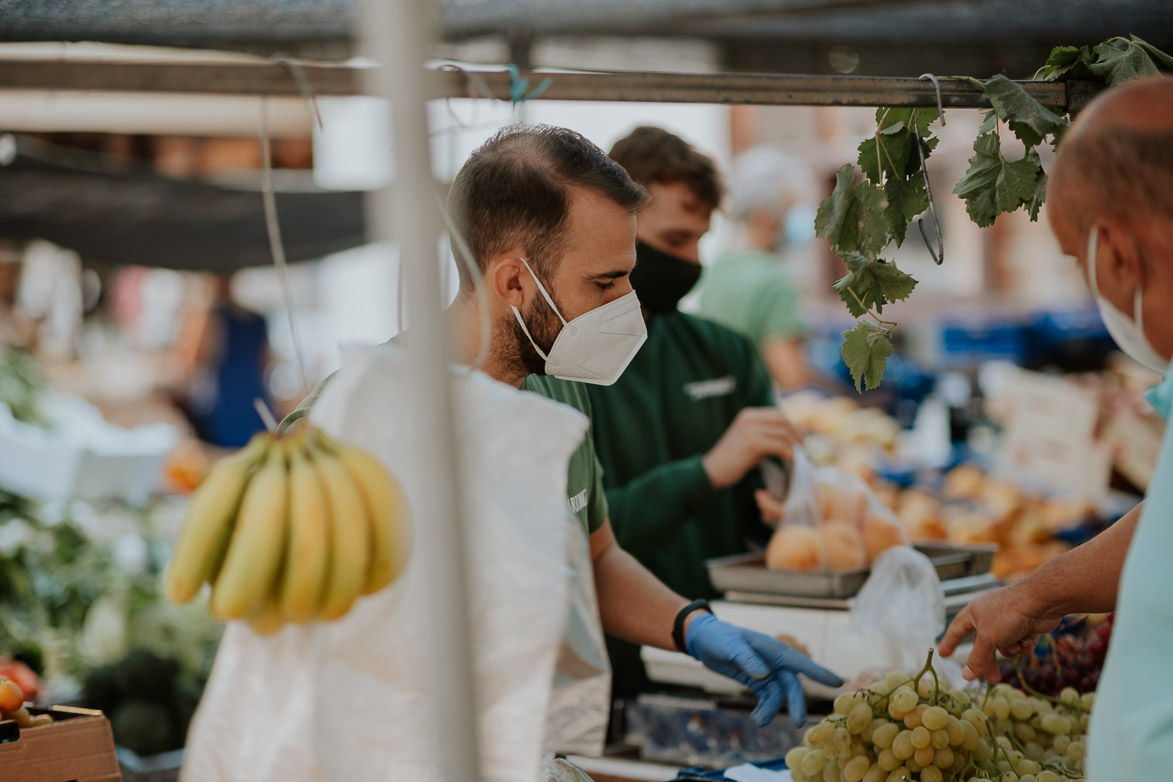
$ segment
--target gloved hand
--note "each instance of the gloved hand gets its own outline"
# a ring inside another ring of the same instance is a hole
[[[701,662],[709,669],[740,682],[756,694],[760,701],[750,716],[759,727],[769,724],[779,711],[784,694],[787,700],[789,717],[797,727],[806,722],[806,704],[798,677],[800,673],[829,687],[841,687],[844,682],[839,676],[769,636],[725,623],[708,613],[696,617],[687,627],[685,643],[688,654]]]

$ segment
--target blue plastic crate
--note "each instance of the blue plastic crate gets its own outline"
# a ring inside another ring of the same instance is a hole
[[[974,364],[985,361],[1005,360],[1020,364],[1024,363],[1030,355],[1030,333],[1027,325],[1020,317],[945,321],[941,325],[941,344],[943,363],[948,366],[956,366]]]

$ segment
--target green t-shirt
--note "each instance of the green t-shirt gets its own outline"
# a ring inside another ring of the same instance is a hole
[[[583,525],[588,535],[601,527],[608,517],[607,502],[603,487],[603,471],[596,454],[590,431],[570,459],[568,471],[568,501],[572,512]],[[523,380],[522,389],[570,406],[591,418],[591,403],[583,384],[564,381],[542,376],[529,376]],[[290,423],[307,414],[327,383],[335,375],[331,374],[321,381],[286,419]]]
[[[568,472],[568,497],[571,510],[589,534],[600,528],[608,518],[608,506],[603,486],[603,470],[597,457],[593,440],[589,430],[583,442],[571,457]],[[560,380],[553,377],[530,375],[523,380],[522,389],[570,406],[591,418],[591,402],[584,384]]]
[[[698,314],[735,330],[747,337],[759,350],[772,338],[800,338],[804,330],[799,294],[791,275],[777,255],[752,249],[725,254],[704,271],[698,307]]]

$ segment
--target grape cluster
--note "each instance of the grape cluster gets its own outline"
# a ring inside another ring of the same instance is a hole
[[[795,782],[968,782],[993,779],[1002,782],[1057,782],[1083,778],[1086,729],[1094,696],[1067,688],[1058,699],[1024,692],[1005,683],[990,686],[982,697],[974,698],[962,690],[942,688],[933,669],[931,650],[924,669],[914,677],[895,672],[865,690],[843,694],[834,701],[834,714],[808,730],[801,745],[790,750],[785,759]]]
[[[1103,621],[1094,625],[1087,623],[1082,634],[1058,630],[1044,637],[1038,648],[1015,660],[1005,660],[999,665],[1004,681],[1019,682],[1019,670],[1025,686],[1048,695],[1057,696],[1066,687],[1072,687],[1081,692],[1095,691],[1107,652],[1115,614],[1109,614]]]

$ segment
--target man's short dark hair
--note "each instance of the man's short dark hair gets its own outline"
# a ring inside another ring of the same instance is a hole
[[[449,210],[481,272],[490,258],[513,247],[521,248],[532,265],[548,278],[564,239],[573,187],[591,189],[633,214],[647,204],[647,192],[598,147],[576,131],[545,125],[515,125],[502,129],[473,153],[456,176],[448,196]],[[473,291],[474,284],[466,264],[458,262],[462,291]],[[454,253],[461,253],[454,243]]]
[[[713,209],[719,208],[724,194],[724,188],[714,161],[674,134],[657,127],[640,126],[614,144],[609,155],[624,167],[635,180],[645,187],[653,183],[670,184],[678,182],[684,183],[698,199]]]

